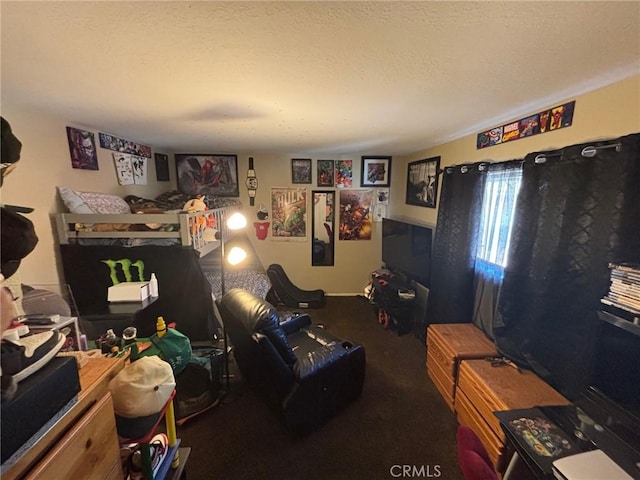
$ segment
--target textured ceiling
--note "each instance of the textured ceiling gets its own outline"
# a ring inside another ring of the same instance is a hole
[[[46,110],[72,124],[109,133],[171,151],[198,153],[279,153],[335,156],[355,152],[398,155],[416,151],[477,131],[640,72],[640,2],[113,2],[13,2],[1,1],[1,94],[3,103]]]

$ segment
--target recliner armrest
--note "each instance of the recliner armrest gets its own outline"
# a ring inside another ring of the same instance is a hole
[[[301,381],[319,372],[333,364],[338,362],[347,357],[353,351],[364,348],[360,345],[355,345],[348,341],[342,341],[340,342],[333,342],[330,344],[319,348],[298,359],[293,368],[296,378]]]
[[[293,316],[286,318],[280,322],[280,326],[287,336],[301,329],[302,328],[311,324],[311,318],[308,314],[304,313],[299,315]]]

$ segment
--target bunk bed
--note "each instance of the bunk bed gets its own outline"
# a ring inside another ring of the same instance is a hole
[[[215,208],[189,213],[175,208],[158,214],[164,209],[183,205],[184,197],[172,192],[164,195],[171,203],[130,196],[122,199],[109,195],[111,203],[126,201],[126,205],[104,207],[102,211],[114,212],[135,211],[152,213],[77,213],[80,209],[65,200],[65,205],[73,211],[53,215],[65,281],[71,288],[80,318],[81,328],[92,340],[111,327],[117,334],[128,326],[136,326],[139,336],[149,336],[154,333],[157,317],[162,315],[167,323],[175,323],[177,328],[194,342],[208,342],[221,332],[213,310],[212,295],[220,295],[220,257],[221,235],[226,235],[226,218],[241,207],[240,200],[227,198],[215,199],[207,203]],[[157,276],[160,294],[157,300],[145,305],[120,305],[107,302],[107,287],[119,282],[148,280],[153,272]],[[226,285],[244,288],[264,298],[271,285],[247,237],[243,244],[249,249],[251,262],[242,269],[225,272]],[[82,197],[89,201],[91,193]],[[84,192],[72,192],[74,196]]]
[[[232,207],[224,207],[191,213],[183,212],[154,213],[102,214],[62,213],[54,215],[58,240],[61,245],[73,244],[82,245],[115,245],[130,246],[153,245],[179,245],[197,250],[199,256],[203,257],[219,247],[220,243],[217,231],[225,225],[224,221]]]
[[[79,313],[81,328],[93,340],[111,327],[118,334],[128,326],[136,326],[139,336],[149,336],[154,333],[157,317],[162,316],[167,323],[175,323],[176,327],[194,342],[209,342],[219,334],[219,328],[213,312],[210,283],[205,274],[205,268],[215,269],[219,261],[210,261],[211,257],[219,258],[220,236],[228,215],[242,206],[238,199],[223,198],[209,200],[204,211],[188,212],[183,210],[186,196],[176,192],[168,192],[152,200],[131,196],[122,198],[113,195],[90,192],[80,192],[58,186],[60,196],[69,212],[53,214],[53,221],[57,237],[64,280],[70,287]],[[149,280],[152,272],[157,276],[160,296],[152,301],[127,304],[115,304],[107,302],[107,291],[110,286],[120,282]]]

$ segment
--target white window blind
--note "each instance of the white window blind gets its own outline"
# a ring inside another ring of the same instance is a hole
[[[476,254],[476,269],[495,275],[502,276],[502,271],[506,265],[515,204],[521,182],[522,172],[521,168],[514,167],[510,168],[488,170],[484,189],[478,247]]]

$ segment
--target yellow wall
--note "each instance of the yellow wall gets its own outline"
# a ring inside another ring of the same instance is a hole
[[[256,196],[256,206],[264,202],[271,214],[270,201],[270,187],[307,187],[308,202],[307,227],[308,240],[304,242],[286,242],[270,240],[270,236],[264,241],[257,240],[252,225],[249,236],[264,267],[274,263],[282,265],[289,278],[299,287],[305,289],[323,288],[329,294],[361,294],[371,272],[381,266],[381,252],[380,229],[375,226],[371,240],[351,241],[337,241],[338,212],[336,207],[336,229],[335,262],[334,266],[311,266],[311,244],[310,240],[312,219],[310,198],[312,190],[333,190],[329,188],[317,187],[316,164],[317,157],[313,157],[313,183],[309,185],[292,185],[291,180],[291,156],[285,155],[254,156],[256,173],[259,184]],[[364,153],[332,158],[338,160],[352,160],[354,188],[359,187],[361,157]],[[249,207],[245,186],[241,184],[241,197],[247,217],[251,223],[259,220],[255,217],[257,209]],[[240,177],[245,179],[248,166],[247,155],[240,159]],[[336,188],[336,202],[339,202],[339,192]],[[331,157],[324,156],[320,159],[326,159]]]
[[[6,179],[1,191],[2,203],[35,207],[35,211],[29,215],[35,225],[40,241],[34,252],[24,259],[19,273],[24,283],[47,284],[60,282],[61,271],[57,264],[57,251],[50,214],[62,210],[54,187],[61,184],[78,190],[108,192],[123,196],[130,194],[152,198],[161,193],[175,188],[175,168],[170,154],[171,182],[156,182],[154,162],[149,162],[149,186],[118,186],[110,150],[98,149],[100,171],[71,169],[65,126],[75,126],[98,133],[101,127],[75,124],[66,119],[48,117],[37,111],[27,111],[13,107],[5,102],[2,106],[2,114],[11,124],[16,135],[24,145],[19,167]],[[640,75],[580,96],[565,99],[576,101],[573,125],[563,129],[480,150],[475,149],[475,134],[404,157],[393,157],[390,212],[392,216],[410,217],[423,222],[435,223],[438,210],[404,204],[407,162],[435,156],[441,156],[441,166],[484,160],[498,161],[522,157],[529,152],[565,146],[597,139],[615,137],[640,131]],[[237,153],[239,162],[240,196],[250,223],[247,232],[264,267],[274,262],[281,264],[293,282],[305,289],[321,288],[331,294],[350,294],[361,293],[370,273],[381,265],[380,228],[376,223],[372,241],[336,241],[335,267],[311,267],[311,242],[277,242],[269,240],[257,241],[251,222],[257,221],[255,208],[249,207],[244,180],[248,166],[248,155],[254,156],[259,185],[256,202],[269,205],[270,188],[291,186],[291,154],[261,155],[256,152],[211,152],[216,153]],[[359,186],[361,154],[386,154],[386,152],[362,152],[333,159],[352,159],[354,168],[354,187]],[[315,188],[316,176],[314,171],[313,184],[307,186],[309,192]],[[310,236],[311,214],[306,218]],[[314,170],[318,158],[313,157]]]
[[[34,223],[40,240],[35,250],[23,260],[19,272],[22,282],[30,284],[50,284],[62,281],[62,269],[59,264],[54,228],[50,218],[51,213],[63,211],[63,206],[57,195],[55,186],[66,186],[77,190],[113,193],[121,196],[132,195],[153,198],[159,194],[176,188],[174,159],[169,154],[171,182],[156,182],[155,165],[153,160],[149,161],[148,186],[118,186],[111,151],[98,148],[99,171],[80,170],[71,168],[66,132],[66,126],[73,126],[94,132],[96,137],[101,128],[70,123],[64,119],[48,117],[37,111],[26,111],[15,108],[5,102],[2,106],[2,116],[10,122],[13,131],[23,144],[21,159],[18,166],[7,179],[1,190],[2,203],[29,206],[36,210],[28,216]],[[372,241],[337,242],[335,253],[335,267],[311,267],[311,214],[307,217],[308,237],[306,242],[257,241],[252,223],[257,220],[257,208],[250,207],[245,182],[249,154],[238,154],[241,200],[249,222],[247,232],[264,267],[272,263],[281,264],[292,281],[301,288],[310,289],[323,288],[327,293],[342,294],[361,294],[371,272],[380,266],[381,252],[379,230],[375,228]],[[252,152],[259,183],[255,205],[261,202],[270,207],[270,187],[291,187],[291,154],[262,156]],[[354,187],[359,187],[360,153],[333,159],[352,159],[354,168]],[[315,170],[312,185],[306,185],[309,197],[316,184]],[[314,171],[317,159],[313,158]],[[210,152],[215,153],[238,153],[234,152]]]
[[[392,179],[391,200],[391,214],[415,219],[423,222],[435,224],[437,219],[437,209],[409,205],[405,204],[405,192],[407,177],[407,164],[412,161],[439,156],[441,157],[441,167],[479,161],[500,161],[523,158],[527,153],[558,148],[594,140],[613,138],[632,133],[640,133],[640,75],[639,75],[576,97],[571,97],[551,105],[543,106],[534,112],[527,112],[522,117],[541,111],[548,107],[559,105],[575,99],[576,103],[572,126],[558,130],[537,135],[482,149],[476,149],[476,133],[451,142],[421,151],[402,158],[394,159],[394,175]],[[491,128],[499,125],[487,125]],[[439,184],[438,198],[441,189]]]
[[[118,186],[111,151],[97,148],[99,171],[72,169],[71,164],[65,126],[76,126],[96,133],[96,146],[98,146],[97,131],[86,126],[74,124],[65,119],[47,117],[40,111],[29,111],[14,108],[6,102],[2,103],[2,115],[11,125],[13,132],[23,144],[20,161],[15,169],[5,180],[0,193],[2,204],[26,206],[36,209],[27,217],[34,223],[39,242],[35,249],[22,262],[18,273],[23,283],[34,284],[53,284],[61,282],[62,270],[57,267],[57,248],[54,239],[54,230],[50,215],[55,212],[65,211],[56,191],[56,186],[66,186],[77,190],[113,193],[121,196],[132,195],[145,196],[157,191],[158,185],[168,185],[167,181],[157,184],[153,159],[149,164],[148,177],[153,180],[146,186]],[[176,172],[171,172],[172,180]]]

